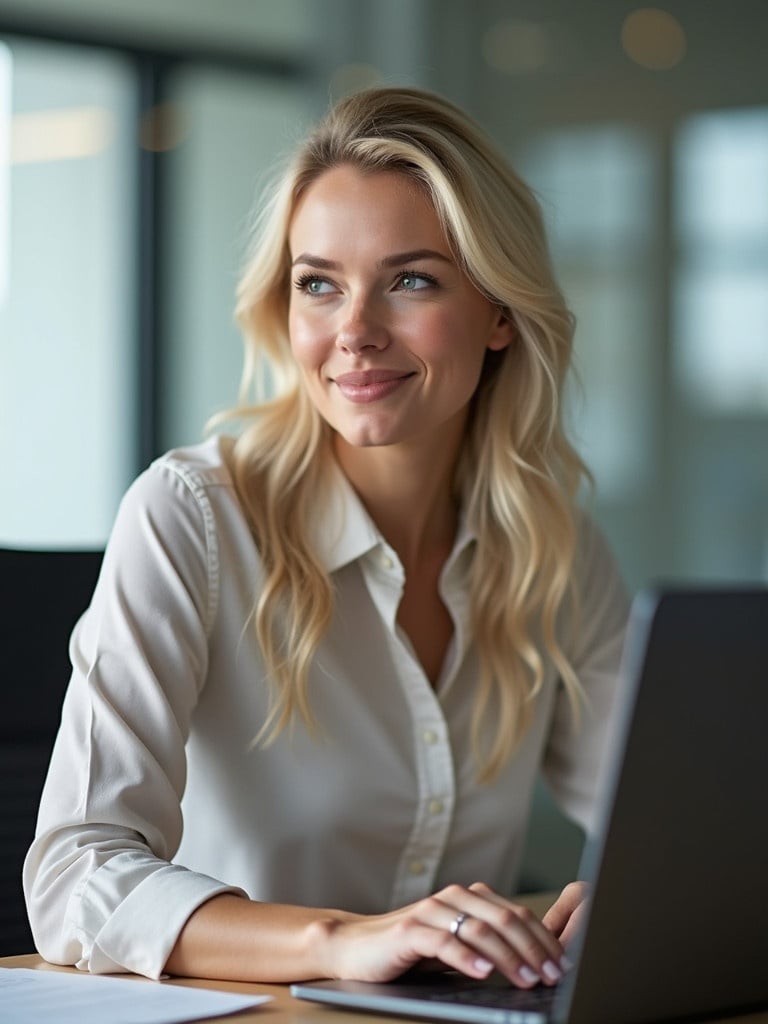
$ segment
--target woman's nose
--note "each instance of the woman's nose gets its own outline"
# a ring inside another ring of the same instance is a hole
[[[337,334],[336,345],[343,350],[354,353],[366,348],[381,350],[389,344],[389,335],[384,323],[373,307],[373,303],[360,301],[347,309]]]

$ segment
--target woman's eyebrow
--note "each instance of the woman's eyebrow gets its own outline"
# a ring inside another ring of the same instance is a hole
[[[377,262],[377,268],[389,268],[399,266],[420,260],[435,259],[448,263],[454,262],[449,257],[439,251],[428,249],[416,249],[390,255]],[[292,262],[292,266],[303,264],[319,269],[334,270],[339,270],[343,268],[339,262],[331,260],[305,252],[297,256]]]
[[[302,253],[293,260],[291,265],[295,266],[299,264],[305,264],[320,269],[338,270],[342,268],[340,263],[307,253]]]
[[[389,268],[398,266],[421,260],[430,259],[436,259],[448,263],[454,262],[449,257],[439,251],[428,249],[417,249],[391,255],[379,261],[377,265],[382,268]]]

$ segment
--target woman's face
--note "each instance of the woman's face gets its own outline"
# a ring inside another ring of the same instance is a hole
[[[304,193],[294,213],[288,237],[293,265],[289,315],[289,339],[309,395],[321,415],[341,437],[353,446],[390,445],[424,439],[439,445],[450,427],[463,427],[471,397],[477,386],[487,349],[502,350],[512,338],[512,326],[473,285],[455,262],[431,202],[409,178],[396,172],[363,173],[346,164],[323,173]]]

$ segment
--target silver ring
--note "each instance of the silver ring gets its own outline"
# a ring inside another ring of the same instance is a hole
[[[461,911],[454,919],[450,926],[450,931],[451,935],[458,937],[459,930],[466,919],[468,915]]]

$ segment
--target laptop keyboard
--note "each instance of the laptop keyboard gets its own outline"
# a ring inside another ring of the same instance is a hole
[[[479,986],[465,987],[458,986],[450,991],[430,993],[428,997],[430,1001],[436,1001],[513,1010],[533,1010],[545,1013],[551,1008],[557,991],[555,987],[538,986],[532,989],[519,989],[512,986],[506,987],[485,987]]]

